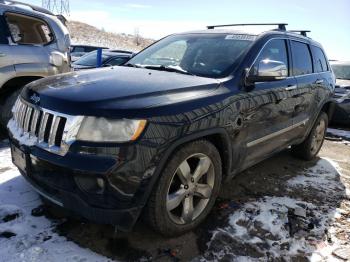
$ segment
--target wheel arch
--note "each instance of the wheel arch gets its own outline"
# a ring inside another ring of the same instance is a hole
[[[178,140],[174,143],[168,148],[159,162],[150,182],[148,189],[143,198],[142,203],[144,205],[146,204],[151,193],[162,172],[167,164],[168,160],[175,151],[181,147],[191,142],[198,140],[206,140],[210,142],[217,148],[221,158],[222,162],[223,180],[229,176],[230,174],[232,163],[232,156],[231,143],[230,138],[227,132],[224,128],[216,128],[207,130],[194,133],[186,136]]]
[[[328,120],[330,123],[335,109],[336,103],[337,102],[333,100],[329,100],[325,102],[321,108],[321,112],[325,112],[326,113],[328,117]]]
[[[40,76],[18,76],[8,80],[2,85],[0,89],[0,93],[6,96],[7,95],[24,86],[29,83],[42,78],[44,77]]]

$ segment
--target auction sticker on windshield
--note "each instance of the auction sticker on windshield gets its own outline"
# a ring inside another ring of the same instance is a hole
[[[247,40],[251,41],[255,40],[255,36],[251,35],[235,34],[231,34],[233,35],[228,35],[224,38],[227,40]]]

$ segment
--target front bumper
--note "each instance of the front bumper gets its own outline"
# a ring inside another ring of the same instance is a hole
[[[21,173],[39,194],[50,201],[76,214],[96,223],[116,225],[120,231],[130,231],[136,222],[143,206],[138,198],[134,198],[137,191],[136,183],[127,188],[134,188],[134,192],[123,190],[126,186],[118,187],[110,181],[121,180],[120,175],[118,175],[118,167],[123,164],[114,158],[105,156],[87,155],[83,156],[77,154],[69,153],[64,157],[53,154],[39,148],[20,145],[14,140],[10,138],[13,163],[19,168]],[[80,185],[79,178],[90,179],[89,181],[94,181],[98,178],[103,179],[104,183],[104,188],[103,192],[88,192]]]

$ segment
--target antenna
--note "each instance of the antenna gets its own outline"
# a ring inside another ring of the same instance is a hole
[[[42,7],[47,9],[56,14],[70,16],[70,4],[69,0],[42,0]]]

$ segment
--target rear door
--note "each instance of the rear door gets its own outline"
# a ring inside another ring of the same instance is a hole
[[[290,59],[289,50],[286,39],[272,39],[264,46],[257,58],[252,68],[258,66],[261,61],[268,60],[283,62],[287,67],[288,74],[285,79],[271,82],[257,82],[251,94],[252,96],[250,104],[249,112],[245,112],[244,116],[247,122],[247,154],[245,164],[249,166],[277,150],[279,150],[287,145],[291,139],[291,130],[293,123],[292,118],[294,111],[294,105],[292,99],[292,93],[288,90],[292,90],[297,87],[296,80],[291,74],[290,69]]]
[[[334,86],[334,80],[328,60],[324,52],[321,48],[317,46],[311,45],[311,49],[313,57],[315,74],[317,77],[316,81],[313,83],[315,87],[315,107],[319,109],[323,105],[319,104],[324,100],[324,96],[328,97],[333,90]],[[317,114],[319,111],[314,112]]]
[[[297,90],[292,91],[294,99],[294,104],[295,108],[293,116],[293,124],[297,126],[294,133],[296,138],[304,135],[309,124],[316,113],[318,109],[317,107],[316,90],[318,86],[318,75],[314,73],[313,59],[312,57],[311,48],[308,42],[299,40],[291,40],[290,42],[292,54],[292,72],[295,77],[297,81]]]

